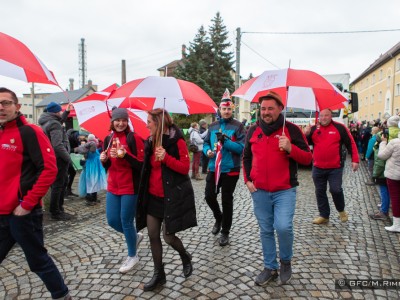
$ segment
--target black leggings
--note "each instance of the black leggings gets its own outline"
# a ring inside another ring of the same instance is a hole
[[[162,267],[162,258],[163,252],[161,238],[160,236],[161,232],[161,226],[163,226],[163,237],[165,242],[169,245],[181,255],[185,254],[185,249],[183,245],[181,240],[173,234],[165,234],[165,225],[162,218],[158,218],[147,214],[147,223],[148,233],[150,241],[151,250],[155,269],[158,269]]]

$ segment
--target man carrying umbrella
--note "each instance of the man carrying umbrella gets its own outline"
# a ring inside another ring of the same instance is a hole
[[[224,94],[223,98],[219,107],[220,119],[209,126],[208,133],[204,140],[203,153],[209,157],[209,171],[206,178],[205,199],[208,205],[212,211],[215,219],[215,223],[211,233],[216,235],[221,231],[221,235],[219,239],[220,246],[226,246],[229,242],[229,234],[232,223],[233,209],[233,195],[240,173],[240,164],[244,145],[245,133],[243,124],[233,118],[233,104],[229,96]],[[222,212],[217,200],[217,197],[220,187],[222,191]],[[219,158],[220,163],[216,163],[216,158]]]
[[[280,269],[280,279],[283,284],[287,283],[291,278],[292,271],[291,266],[291,261],[293,254],[293,219],[295,211],[296,201],[297,171],[297,163],[307,165],[311,163],[312,156],[305,137],[299,127],[292,123],[284,121],[284,117],[281,113],[284,107],[281,97],[277,93],[269,92],[268,94],[259,98],[260,108],[260,119],[248,131],[243,156],[244,181],[252,195],[254,210],[260,229],[260,237],[264,260],[264,270],[255,278],[255,284],[261,286],[278,277],[278,267],[275,236],[274,230],[277,232],[279,243]]]
[[[329,109],[325,109],[320,112],[318,123],[312,127],[306,127],[305,131],[309,144],[313,146],[313,169],[312,173],[319,212],[320,216],[313,220],[313,224],[321,224],[329,222],[330,210],[329,203],[326,191],[328,181],[330,190],[335,206],[339,213],[339,217],[342,222],[347,222],[348,218],[348,214],[345,210],[345,203],[342,185],[343,166],[346,159],[346,152],[343,147],[344,145],[352,156],[352,171],[357,171],[359,164],[359,157],[357,147],[353,138],[349,130],[342,124],[332,121],[332,111]]]

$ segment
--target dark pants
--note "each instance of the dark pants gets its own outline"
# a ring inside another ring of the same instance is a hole
[[[312,175],[315,187],[315,191],[316,195],[319,212],[321,217],[329,218],[330,214],[330,210],[329,203],[327,195],[327,184],[329,181],[329,190],[331,194],[336,208],[338,212],[344,211],[345,206],[343,189],[342,188],[342,182],[343,168],[329,169],[321,169],[314,166],[312,170]]]
[[[72,190],[72,185],[74,181],[74,179],[76,175],[76,171],[72,163],[70,163],[68,169],[68,179],[67,190]]]
[[[202,151],[201,156],[201,160],[202,172],[203,174],[207,174],[208,170],[208,167],[209,159],[207,155],[205,155]]]
[[[233,176],[229,176],[225,173],[221,174],[218,186],[218,192],[221,188],[222,208],[222,213],[217,199],[218,193],[216,193],[215,178],[215,172],[209,172],[206,178],[205,199],[208,205],[212,211],[216,221],[222,222],[221,233],[225,234],[229,234],[232,223],[233,209],[233,195],[237,182],[239,178],[239,175]]]
[[[59,298],[64,296],[68,293],[68,289],[61,275],[53,261],[48,254],[44,246],[42,221],[43,219],[43,212],[41,208],[35,208],[32,212],[24,216],[4,215],[0,215],[0,263],[4,260],[15,243],[18,243],[22,248],[31,271],[37,274],[44,283],[51,294],[52,298]]]
[[[58,171],[55,182],[54,182],[51,187],[50,210],[51,215],[57,215],[61,214],[64,210],[63,206],[64,204],[64,198],[67,185],[68,181],[68,171],[69,163],[57,157],[57,163]]]

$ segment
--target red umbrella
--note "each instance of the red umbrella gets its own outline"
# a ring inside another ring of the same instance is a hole
[[[73,104],[81,102],[93,100],[104,101],[109,97],[111,93],[115,91],[118,87],[119,86],[115,83],[100,91],[93,92],[93,93],[87,96],[72,103]],[[69,117],[76,117],[76,113],[75,109],[74,109],[70,111]],[[64,110],[68,107],[69,103],[68,103],[61,105],[62,109]]]
[[[281,95],[285,106],[292,107],[315,110],[322,110],[328,108],[335,109],[344,107],[344,102],[349,101],[337,88],[320,75],[315,72],[304,70],[288,69],[266,71],[257,77],[251,79],[245,83],[231,95],[253,102],[258,102],[259,97],[267,94],[268,92],[273,91]]]
[[[110,106],[124,107],[129,108],[136,108],[147,111],[156,108],[164,108],[171,113],[191,114],[206,113],[215,113],[218,108],[214,101],[208,95],[205,91],[195,84],[191,82],[170,77],[164,77],[151,76],[131,81],[123,85],[114,92],[107,101]]]
[[[110,133],[109,126],[110,128],[111,108],[107,106],[106,102],[97,100],[88,100],[86,101],[81,101],[73,104],[75,109],[78,121],[81,127],[103,140]],[[145,140],[149,135],[149,131],[147,128],[147,113],[140,110],[128,109],[128,113],[130,118],[129,125],[133,131],[139,134]]]
[[[0,74],[9,77],[21,80],[27,82],[31,82],[58,85],[58,84],[54,76],[41,61],[38,57],[31,52],[24,44],[12,37],[0,32]]]

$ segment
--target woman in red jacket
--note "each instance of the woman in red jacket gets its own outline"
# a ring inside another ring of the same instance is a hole
[[[144,154],[144,144],[142,139],[137,135],[132,133],[128,125],[129,116],[127,110],[123,108],[117,108],[112,111],[111,127],[112,133],[106,137],[103,146],[103,151],[100,156],[100,159],[108,173],[106,203],[106,213],[108,224],[117,231],[123,233],[125,237],[128,249],[128,257],[119,269],[119,273],[125,273],[129,271],[136,265],[139,260],[137,253],[137,248],[140,242],[143,238],[142,234],[137,232],[134,225],[134,218],[136,214],[138,185]]]

